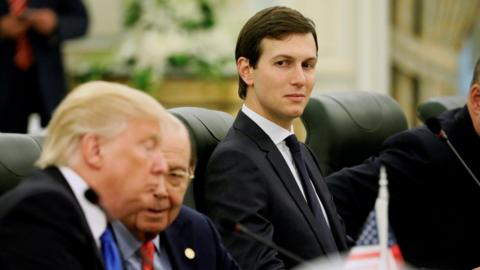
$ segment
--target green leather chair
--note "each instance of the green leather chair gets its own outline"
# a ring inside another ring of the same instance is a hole
[[[205,177],[205,170],[211,154],[219,141],[224,138],[232,124],[234,119],[230,114],[220,111],[213,110],[195,107],[179,107],[168,110],[181,120],[187,127],[189,131],[195,147],[194,151],[196,152],[197,160],[195,172],[195,177],[189,187],[185,196],[184,204],[193,207],[202,212],[205,210],[205,204],[203,200]]]
[[[322,172],[325,176],[340,169],[362,163],[367,158],[375,154],[379,151],[384,140],[391,135],[409,128],[404,114],[398,103],[389,96],[377,93],[361,91],[345,91],[343,92],[334,92],[321,94],[317,97],[311,98],[302,116],[302,121],[307,132],[306,143],[317,156]]]
[[[42,138],[24,134],[4,133],[0,133],[0,196],[17,185],[23,177],[27,176],[31,171],[35,162],[39,156],[42,148]]]
[[[453,109],[463,107],[466,103],[467,98],[463,96],[444,96],[442,97],[437,97],[431,98],[420,104],[417,108],[417,112],[418,116],[422,122],[425,122],[428,118],[432,117],[436,117],[440,115],[444,111]]]

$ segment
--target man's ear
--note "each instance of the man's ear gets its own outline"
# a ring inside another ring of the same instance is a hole
[[[468,100],[469,106],[474,113],[479,114],[480,114],[480,84],[474,83],[476,84],[473,84],[469,92],[469,96]]]
[[[96,134],[88,133],[81,137],[80,143],[80,150],[81,156],[86,165],[93,168],[97,169],[101,168],[103,163],[101,147],[101,138]]]
[[[252,86],[253,84],[252,72],[253,68],[250,66],[249,61],[247,58],[243,57],[239,57],[237,60],[237,70],[239,75],[242,79],[248,86]]]

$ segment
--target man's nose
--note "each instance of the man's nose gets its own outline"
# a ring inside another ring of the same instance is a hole
[[[167,182],[166,175],[164,174],[158,177],[158,181],[156,184],[154,191],[154,196],[158,198],[169,195],[168,194]]]
[[[306,79],[305,70],[304,70],[302,65],[300,64],[299,64],[292,68],[291,75],[291,83],[299,87],[303,87],[305,85],[306,81]]]
[[[154,173],[156,175],[166,175],[166,174],[168,171],[168,165],[165,157],[162,152],[159,151],[159,152],[155,154],[152,169],[152,173]]]

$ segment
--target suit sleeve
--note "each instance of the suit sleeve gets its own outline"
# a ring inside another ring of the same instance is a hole
[[[255,233],[271,241],[273,237],[273,226],[265,217],[267,213],[268,193],[265,180],[265,176],[252,158],[242,152],[235,150],[218,149],[212,156],[207,167],[205,195],[206,201],[207,214],[217,222],[221,219],[227,219],[239,222]],[[265,246],[246,236],[236,233],[228,232],[220,229],[224,243],[242,269],[284,269],[283,262],[278,258],[275,250]]]
[[[88,17],[85,6],[81,0],[63,0],[60,8],[57,12],[58,20],[58,30],[57,34],[60,41],[74,38],[82,36],[86,33],[88,25]]]
[[[369,158],[363,164],[348,168],[343,169],[326,177],[326,181],[334,199],[338,211],[344,220],[347,231],[347,235],[355,239],[357,238],[370,211],[373,210],[378,191],[379,170],[382,164],[386,166],[389,184],[390,196],[391,201],[399,197],[397,194],[412,194],[418,190],[415,186],[421,184],[422,180],[427,178],[426,174],[431,166],[432,159],[430,154],[431,150],[427,149],[428,141],[431,139],[424,129],[414,131],[406,131],[390,138],[384,144],[383,149],[379,156]],[[401,203],[408,203],[407,200]]]
[[[80,37],[86,34],[89,22],[87,12],[82,0],[63,0],[53,4],[40,5],[34,8],[49,8],[53,10],[57,17],[57,24],[56,28],[52,33],[45,35],[32,31],[30,37],[32,43],[36,44],[37,47],[43,50],[57,50],[61,45],[63,41],[75,38]]]
[[[85,250],[77,249],[79,245],[84,247],[85,243],[82,237],[83,232],[79,230],[78,218],[70,207],[72,202],[62,195],[54,192],[47,192],[30,196],[16,203],[9,213],[0,219],[0,269],[73,269],[71,270],[82,269],[83,262],[78,258]]]

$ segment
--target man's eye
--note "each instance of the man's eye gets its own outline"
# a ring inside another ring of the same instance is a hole
[[[168,179],[169,183],[173,185],[173,186],[177,186],[181,184],[183,182],[188,180],[189,176],[189,175],[186,171],[180,170],[173,170],[168,173]]]
[[[289,63],[285,60],[281,60],[274,63],[278,66],[285,66]]]
[[[311,69],[315,68],[315,63],[304,63],[302,66],[307,69]]]
[[[185,177],[186,173],[174,172],[170,172],[169,175],[170,177],[175,178],[181,178]]]
[[[146,141],[143,144],[146,150],[155,150],[157,146],[157,142],[155,140],[151,139]]]

